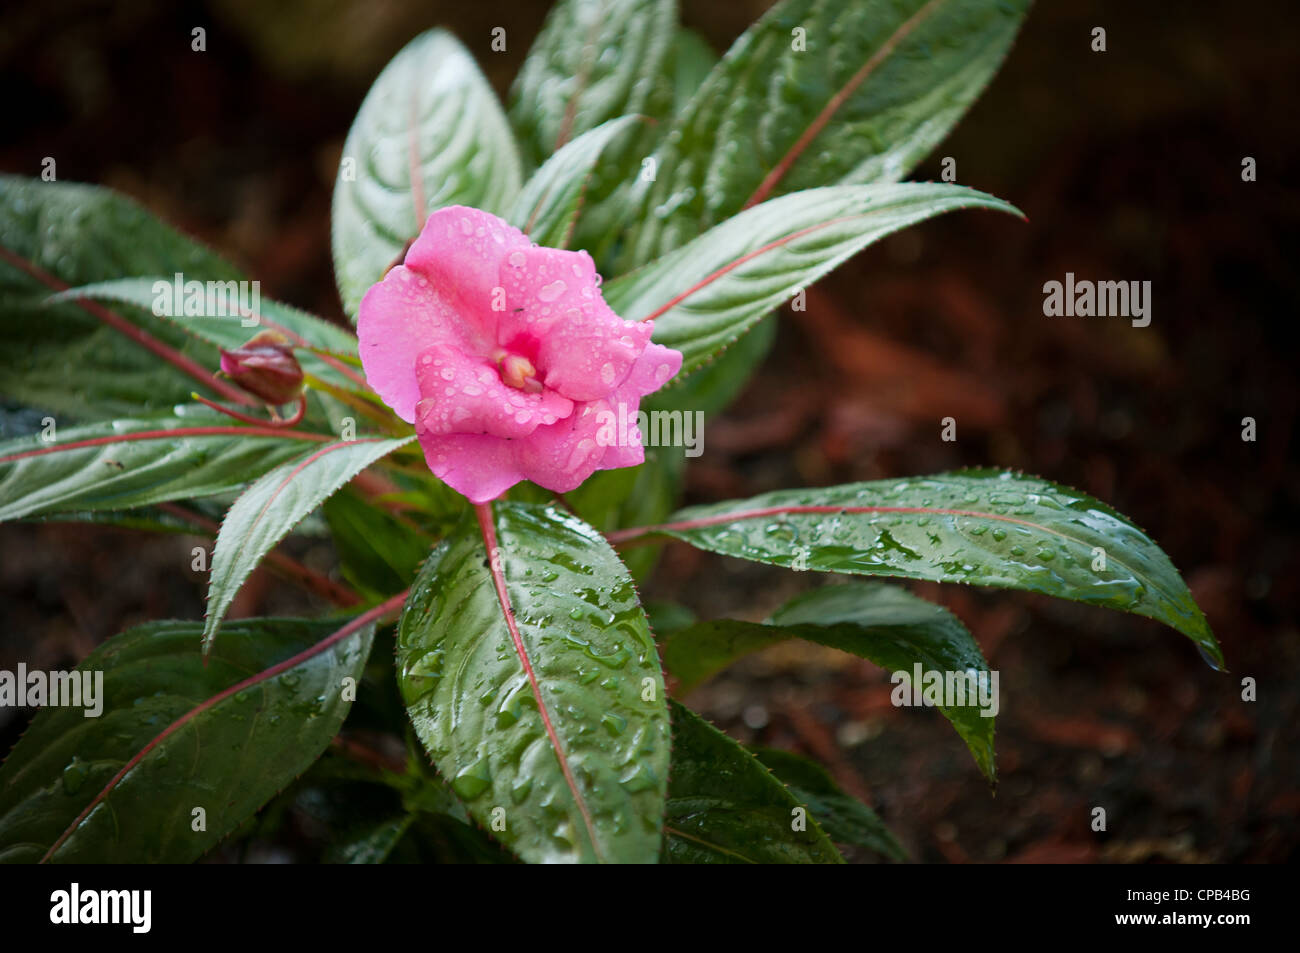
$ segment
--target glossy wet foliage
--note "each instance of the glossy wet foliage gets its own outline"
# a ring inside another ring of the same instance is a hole
[[[409,433],[359,382],[355,335],[280,302],[260,301],[261,318],[292,333],[309,387],[308,414],[296,434],[242,424],[191,403],[193,390],[215,398],[218,352],[252,336],[241,320],[155,315],[155,280],[241,280],[237,269],[122,197],[95,187],[0,176],[0,396],[58,421],[55,433],[0,443],[0,519],[60,518],[177,531],[176,500],[203,517],[221,516],[205,621],[149,623],[108,640],[80,668],[105,673],[106,713],[88,720],[77,707],[43,710],[0,770],[0,860],[192,861],[222,841],[273,837],[296,811],[328,831],[327,861],[840,863],[836,842],[898,861],[905,854],[878,816],[814,763],[788,752],[751,752],[664,694],[663,663],[686,690],[746,654],[794,637],[834,647],[895,671],[987,671],[979,646],[953,614],[878,580],[811,588],[765,620],[695,619],[675,606],[653,607],[663,657],[633,583],[652,573],[660,546],[614,550],[605,536],[639,544],[673,538],[716,553],[814,572],[965,583],[1030,591],[1149,616],[1185,633],[1216,666],[1223,656],[1175,567],[1133,522],[1072,489],[1020,474],[973,472],[775,493],[678,511],[686,459],[681,448],[651,448],[642,467],[598,473],[559,504],[551,493],[523,484],[480,514],[426,471]],[[780,0],[722,56],[680,24],[673,0],[560,0],[502,105],[461,43],[440,29],[415,37],[377,78],[346,137],[335,186],[331,242],[339,295],[348,316],[437,208],[462,203],[507,217],[539,243],[591,252],[608,302],[627,319],[655,319],[654,339],[684,352],[684,372],[643,409],[716,413],[736,397],[773,344],[780,305],[875,240],[952,210],[1016,211],[1008,202],[950,183],[899,183],[945,136],[996,71],[1027,11],[1023,0]],[[240,588],[270,552],[320,510],[363,618],[223,620]],[[941,709],[992,780],[994,719],[955,703]],[[401,736],[403,757],[356,741]]]
[[[576,860],[643,862],[654,860],[659,848],[659,822],[670,761],[667,704],[657,652],[631,579],[613,551],[595,530],[556,508],[511,504],[497,508],[500,563],[521,645],[516,645],[494,588],[489,557],[474,521],[467,521],[435,550],[416,582],[399,626],[398,663],[403,694],[416,730],[442,774],[484,827],[504,822],[499,838],[525,859],[536,862]]]
[[[88,718],[80,707],[47,708],[40,712],[0,769],[0,861],[39,861],[57,844],[50,861],[87,863],[184,862],[195,860],[226,836],[316,760],[340,728],[350,706],[342,690],[345,678],[357,679],[370,651],[373,628],[365,629],[279,673],[226,696],[197,713],[196,709],[238,684],[311,648],[339,627],[337,623],[286,619],[247,619],[229,623],[206,664],[197,650],[203,626],[190,622],[155,622],[131,629],[107,641],[78,666],[77,672],[103,673],[103,712]],[[129,765],[131,769],[109,789],[110,782]]]

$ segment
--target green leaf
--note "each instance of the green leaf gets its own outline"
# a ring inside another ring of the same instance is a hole
[[[907,860],[907,854],[889,829],[869,806],[843,791],[824,768],[815,762],[794,753],[773,749],[759,749],[754,752],[755,756],[784,783],[791,792],[817,819],[832,841],[864,847],[886,857],[900,861]]]
[[[792,638],[799,638],[856,655],[892,672],[903,673],[910,683],[916,664],[925,675],[990,671],[977,642],[955,615],[900,588],[879,583],[856,583],[823,587],[796,597],[775,613],[766,625],[729,619],[702,622],[673,632],[663,642],[664,665],[678,678],[679,692],[689,691],[742,656]],[[995,779],[994,742],[995,718],[984,715],[976,696],[966,705],[938,706],[966,743],[980,769],[991,782]]]
[[[65,288],[130,276],[182,273],[187,280],[239,280],[240,273],[215,253],[156,220],[136,203],[108,190],[88,185],[53,183],[0,174],[0,393],[29,404],[84,420],[129,417],[188,401],[198,382],[72,302],[49,305],[48,296]],[[151,314],[130,314],[130,322],[204,368],[217,369],[216,349]]]
[[[1138,614],[1160,621],[1189,637],[1216,668],[1224,666],[1221,650],[1183,580],[1162,550],[1132,522],[1087,494],[1034,477],[1009,472],[973,471],[768,493],[754,498],[680,510],[664,532],[713,552],[784,566],[799,562],[811,570],[921,579],[1025,590]]]
[[[801,805],[791,792],[749,752],[678,702],[671,702],[673,740],[672,772],[664,820],[663,861],[673,863],[843,863],[843,859],[806,807],[803,830],[794,830]]]
[[[465,205],[502,215],[512,204],[521,182],[520,159],[506,119],[493,92],[467,50],[445,30],[431,30],[414,39],[385,67],[366,97],[346,139],[332,201],[332,247],[337,282],[346,313],[355,317],[361,297],[402,253],[407,242],[416,237],[428,214],[444,206]]]
[[[679,447],[646,447],[644,463],[639,466],[597,472],[576,490],[566,495],[566,499],[580,517],[605,532],[621,527],[659,521],[665,518],[679,502],[686,459]],[[660,547],[644,547],[620,555],[634,579],[644,581],[652,571],[660,555]]]
[[[787,299],[881,237],[941,213],[963,208],[984,208],[1019,214],[1012,205],[974,190],[947,184],[889,184],[812,189],[775,199],[725,221],[674,252],[603,286],[605,299],[626,320],[655,319],[654,340],[683,352],[682,377],[697,369]]]
[[[323,511],[339,556],[342,573],[350,584],[373,598],[381,598],[409,587],[430,549],[430,539],[387,512],[368,503],[354,493],[345,490],[332,495],[323,505]]]
[[[205,408],[192,405],[178,407],[173,414],[55,429],[56,441],[46,443],[39,435],[0,442],[0,521],[48,514],[128,509],[160,502],[228,493],[287,460],[299,455],[316,439],[312,435],[240,425]]]
[[[583,133],[617,117],[646,113],[668,54],[676,23],[676,0],[566,0],[553,7],[512,88],[509,113],[525,159],[534,166]]]
[[[198,650],[199,623],[169,621],[137,626],[107,641],[76,668],[102,679],[100,717],[87,717],[81,707],[42,708],[0,769],[0,862],[34,862],[53,849],[52,861],[87,863],[179,863],[199,858],[318,758],[338,730],[349,707],[340,689],[345,678],[357,678],[369,652],[374,627],[339,629],[340,624],[286,619],[247,619],[228,624],[221,645],[204,661]],[[204,809],[206,830],[194,830],[195,808]],[[336,636],[323,650],[311,651]]]
[[[403,842],[403,848],[410,844],[415,848],[409,860],[403,858],[403,862],[450,864],[518,864],[518,860],[488,836],[484,831],[445,814],[439,815],[422,814]]]
[[[679,410],[686,412],[716,413],[726,408],[741,394],[756,370],[771,352],[777,333],[777,314],[769,313],[757,322],[734,343],[714,355],[713,359],[687,377],[677,376],[659,390],[645,398],[642,407],[648,414],[658,410]]]
[[[219,348],[232,349],[242,346],[260,330],[268,329],[282,332],[295,344],[295,356],[305,372],[340,387],[356,389],[363,378],[359,369],[354,370],[355,378],[346,376],[338,367],[350,367],[344,360],[327,361],[307,346],[355,360],[357,355],[357,339],[352,332],[291,306],[268,299],[260,299],[255,315],[244,317],[237,314],[222,316],[211,292],[216,289],[205,288],[201,315],[164,316],[163,320],[176,325],[190,334]],[[174,287],[174,279],[169,276],[116,279],[72,288],[51,297],[53,303],[84,298],[111,301],[130,305],[152,314],[159,282]],[[174,288],[168,293],[173,301],[177,298]]]
[[[399,678],[410,716],[423,745],[477,821],[528,862],[655,862],[658,853],[669,758],[669,722],[658,656],[631,579],[599,532],[556,507],[498,502],[496,518],[500,580],[514,612],[507,617],[495,590],[491,559],[474,521],[468,519],[435,550],[413,588],[398,628]]]
[[[381,864],[385,862],[417,818],[412,814],[404,814],[368,825],[341,843],[331,847],[325,858],[326,862],[344,864]]]
[[[899,181],[940,142],[984,88],[1003,59],[1028,8],[1028,0],[782,0],[735,42],[665,137],[655,155],[658,173],[653,181],[641,183],[640,214],[628,217],[634,223],[623,268],[659,257],[743,209],[773,196],[820,186]]]
[[[671,602],[646,602],[645,607],[651,628],[661,639],[676,630],[694,624],[697,620],[696,614],[686,606]],[[672,669],[665,663],[666,668]]]
[[[415,438],[411,437],[394,439],[368,438],[328,444],[261,476],[234,502],[222,523],[213,554],[204,631],[204,651],[208,652],[232,599],[263,557],[307,515],[365,468]]]
[[[719,58],[705,39],[693,30],[682,28],[676,32],[670,54],[672,65],[673,105],[672,113],[676,115],[682,113],[690,100],[697,92],[717,63]]]
[[[675,81],[674,46],[676,0],[569,0],[556,6],[517,80],[512,95],[511,118],[534,164],[585,132],[618,117],[635,117],[638,121],[614,137],[584,185],[579,215],[565,246],[589,250],[603,275],[614,274],[607,252],[629,227],[629,216],[637,213],[631,202],[637,176],[647,172],[644,163],[663,134],[674,107]]]
[[[546,161],[526,182],[516,201],[508,220],[527,234],[539,245],[560,248],[566,248],[581,204],[587,183],[603,152],[613,140],[638,122],[637,116],[626,116],[611,120],[586,132],[569,142]]]
[[[79,510],[59,511],[46,515],[23,518],[26,521],[38,523],[87,523],[145,532],[174,535],[194,535],[201,532],[194,521],[161,506],[150,506],[132,509],[107,511]],[[220,494],[214,499],[225,499],[229,494]]]

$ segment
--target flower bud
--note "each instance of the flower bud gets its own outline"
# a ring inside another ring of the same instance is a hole
[[[220,370],[243,389],[274,406],[282,405],[297,399],[302,392],[303,372],[295,357],[289,340],[277,332],[266,330],[260,332],[239,348],[221,351]]]

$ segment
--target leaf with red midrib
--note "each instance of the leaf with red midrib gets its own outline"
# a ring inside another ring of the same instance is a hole
[[[562,0],[554,5],[518,73],[510,94],[509,117],[528,165],[538,165],[584,133],[608,121],[630,115],[657,115],[676,19],[675,0]]]
[[[120,510],[172,500],[202,497],[235,491],[251,479],[303,452],[305,444],[333,439],[327,435],[287,429],[219,424],[226,419],[201,408],[185,407],[176,414],[136,420],[125,420],[55,430],[53,443],[36,436],[0,442],[0,521],[64,512]]]
[[[638,210],[626,239],[621,268],[631,268],[675,250],[703,230],[769,198],[814,187],[900,181],[939,143],[984,88],[1002,61],[1027,10],[1029,0],[855,0],[851,2],[781,0],[736,41],[665,135],[655,154],[657,178],[642,185]]]
[[[298,461],[285,464],[257,479],[232,505],[221,525],[213,555],[204,632],[204,652],[208,652],[229,606],[239,588],[266,554],[306,516],[343,485],[373,463],[412,440],[414,436],[396,439],[368,438],[330,444],[314,451]]]
[[[963,208],[981,208],[1019,214],[1013,206],[991,196],[953,184],[910,184],[839,186],[809,190],[777,198],[738,215],[704,233],[681,248],[637,270],[605,284],[602,292],[610,306],[626,320],[655,320],[654,341],[683,352],[682,377],[698,369],[783,302],[880,238],[939,214]]]
[[[155,621],[111,638],[78,665],[78,672],[102,673],[102,713],[90,719],[76,706],[44,708],[0,768],[0,862],[183,863],[195,860],[243,822],[317,758],[337,732],[351,704],[340,690],[345,677],[359,679],[369,653],[375,621],[397,609],[402,595],[344,624],[294,619],[249,619],[231,623],[220,647],[204,664],[195,646],[201,628],[197,622]],[[204,824],[196,827],[196,808],[202,808]]]
[[[516,147],[501,105],[469,52],[455,37],[443,30],[433,30],[416,37],[390,61],[368,92],[345,141],[332,202],[332,250],[338,287],[346,312],[354,318],[361,298],[419,233],[429,213],[447,205],[465,205],[502,215],[519,189],[521,169]]]
[[[54,411],[82,421],[138,416],[186,401],[194,389],[236,404],[252,404],[252,399],[228,382],[212,377],[218,362],[217,350],[195,340],[148,311],[121,313],[89,299],[50,304],[49,295],[74,287],[122,277],[183,274],[185,281],[239,281],[240,273],[210,250],[162,223],[132,200],[101,187],[0,175],[0,366],[0,394],[28,405]]]
[[[477,522],[467,518],[433,553],[414,585],[398,629],[399,680],[409,715],[426,750],[475,818],[495,837],[528,862],[654,862],[658,857],[669,754],[669,726],[659,658],[630,576],[599,533],[575,517],[551,507],[498,502],[494,519],[488,507],[479,508]]]
[[[1142,615],[1168,625],[1191,639],[1214,668],[1224,667],[1221,649],[1176,568],[1158,545],[1129,520],[1086,494],[1034,477],[996,470],[963,472],[769,493],[746,500],[687,508],[666,524],[611,533],[610,541],[627,543],[654,533],[667,534],[713,552],[780,565],[827,572],[920,579],[1024,590]]]

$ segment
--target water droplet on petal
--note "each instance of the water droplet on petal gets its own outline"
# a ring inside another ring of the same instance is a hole
[[[537,293],[538,298],[544,302],[553,302],[568,288],[563,280],[557,280],[540,288]]]

